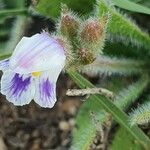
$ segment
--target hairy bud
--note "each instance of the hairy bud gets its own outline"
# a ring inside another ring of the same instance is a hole
[[[85,42],[91,43],[93,44],[99,42],[100,39],[104,31],[103,32],[103,28],[101,24],[96,20],[92,20],[87,22],[86,23],[84,26],[83,30],[81,32],[81,39]]]
[[[62,34],[69,38],[72,38],[76,36],[77,34],[77,33],[79,26],[79,22],[77,16],[70,11],[68,9],[64,4],[62,7],[62,11],[61,16],[60,23],[59,27]]]
[[[104,17],[100,20],[96,18],[93,19],[91,18],[85,21],[82,26],[80,33],[80,38],[82,46],[87,49],[92,53],[95,55],[97,55],[97,53],[101,53],[102,51],[102,47],[103,49],[104,42],[106,35],[105,35],[107,23],[108,17],[106,20],[106,17]]]
[[[95,59],[92,54],[93,53],[90,53],[87,49],[83,48],[80,48],[79,50],[78,48],[78,52],[79,58],[83,65],[89,64],[93,62]]]

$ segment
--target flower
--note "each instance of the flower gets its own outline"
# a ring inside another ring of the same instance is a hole
[[[59,41],[55,38],[50,37],[47,32],[42,32],[44,33],[34,35],[30,37],[23,37],[16,47],[11,57],[7,59],[0,61],[0,68],[3,72],[1,80],[1,93],[5,95],[7,99],[15,105],[21,106],[27,104],[29,104],[32,99],[38,104],[42,107],[47,107],[52,108],[56,101],[56,83],[59,75],[65,65],[66,56],[65,55],[65,51],[63,45],[59,43]]]

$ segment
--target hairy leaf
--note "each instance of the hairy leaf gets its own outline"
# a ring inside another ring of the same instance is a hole
[[[9,31],[8,33],[8,30],[4,29],[1,30],[0,28],[0,37],[4,37],[8,35]]]
[[[136,47],[133,45],[124,45],[121,41],[117,42],[110,41],[106,41],[105,46],[103,50],[104,54],[107,55],[114,57],[114,56],[123,58],[126,57],[132,59],[130,58],[134,59],[138,59],[145,58],[145,60],[148,59],[149,61],[149,55],[144,55],[148,53],[147,49],[140,47]]]
[[[5,53],[6,54],[12,52],[16,46],[18,42],[22,37],[24,33],[24,29],[27,21],[27,17],[25,16],[18,16],[15,21],[11,30],[10,38],[6,45],[5,50],[4,54]]]
[[[93,113],[98,121],[101,123],[104,121],[106,113],[101,109],[100,105],[97,105],[96,101],[91,98],[93,97],[90,97],[81,107],[77,117],[76,120],[76,129],[74,130],[73,137],[73,142],[71,148],[71,150],[78,150],[76,149],[85,150],[89,148],[89,146],[92,144],[94,137],[95,139],[96,133],[99,130],[96,125],[95,122],[93,122],[92,118],[91,113]]]
[[[54,19],[55,19],[60,15],[60,11],[61,3],[64,3],[65,4],[70,8],[75,11],[85,15],[90,13],[93,9],[94,4],[96,0],[91,0],[87,2],[86,0],[78,0],[74,1],[66,0],[54,0],[50,2],[48,1],[50,0],[39,0],[37,7],[36,5],[36,10],[42,15],[44,15],[48,17],[50,17]]]
[[[134,83],[127,88],[126,88],[119,93],[115,98],[115,99],[114,103],[119,107],[123,109],[127,108],[130,104],[136,100],[142,93],[143,91],[147,86],[149,82],[149,77],[144,75],[140,80]]]
[[[130,121],[131,125],[138,124],[145,124],[150,122],[150,102],[147,102],[143,104],[134,110],[130,115]]]
[[[128,0],[112,0],[116,6],[121,7],[121,8],[135,12],[144,13],[145,14],[149,14],[150,16],[150,9],[139,4],[137,4]]]
[[[21,8],[23,9],[6,9],[0,10],[0,18],[7,17],[12,17],[12,16],[26,14],[27,13],[27,9],[25,8]]]
[[[99,107],[91,97],[80,107],[80,109],[76,119],[76,128],[73,133],[73,141],[71,149],[79,149],[83,150],[88,149],[90,145],[93,141],[95,137],[97,132],[100,132],[96,124],[95,126],[95,122],[92,121],[92,118],[90,114],[92,112],[94,113],[95,117],[99,122],[99,124],[97,125],[103,124],[104,121],[107,120],[107,113]],[[123,109],[127,108],[130,104],[136,100],[139,95],[140,95],[147,85],[148,83],[148,79],[144,81],[144,77],[138,81],[129,86],[129,87],[122,90],[117,95],[114,101],[115,104],[122,109]],[[132,139],[134,139],[133,136]],[[140,89],[139,87],[140,85]]]
[[[114,139],[112,143],[112,147],[111,145],[110,148],[112,150],[127,150],[127,147],[132,150],[143,150],[143,149],[140,144],[136,141],[135,140],[131,135],[131,134],[128,133],[127,130],[124,129],[126,128],[120,127],[119,128],[117,131],[117,133],[115,133],[115,135]]]
[[[84,73],[96,76],[96,75],[100,74],[104,74],[102,73],[109,75],[116,74],[125,75],[129,75],[134,74],[143,73],[144,66],[144,62],[135,60],[127,59],[122,58],[122,59],[107,57],[109,56],[104,56],[100,55],[102,56],[98,56],[96,60],[92,63],[83,67],[83,68],[79,70],[83,73]]]
[[[90,99],[95,102],[97,106],[104,109],[108,112],[111,113],[115,120],[129,132],[134,138],[146,148],[150,146],[150,141],[146,135],[136,126],[135,125],[131,127],[128,120],[128,116],[118,107],[111,102],[112,101],[102,96],[96,95],[92,95]],[[89,87],[90,88],[95,86],[93,85],[83,77],[79,74],[76,72],[68,72],[70,76],[76,83],[80,88],[85,88]]]
[[[108,33],[110,34],[109,39],[111,41],[120,41],[124,44],[127,45],[134,45],[138,47],[143,47],[147,49],[146,53],[149,55],[150,55],[149,46],[150,48],[150,37],[145,33],[135,24],[129,19],[124,15],[120,15],[122,14],[116,10],[113,6],[106,3],[102,1],[101,0],[98,4],[98,10],[99,16],[102,16],[108,12],[109,14],[110,12],[111,18],[108,27]],[[142,53],[142,51],[139,51],[139,53]],[[136,49],[135,50],[136,52]]]

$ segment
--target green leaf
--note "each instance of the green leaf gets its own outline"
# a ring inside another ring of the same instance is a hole
[[[54,0],[50,2],[49,0],[39,0],[38,4],[35,9],[42,15],[55,19],[60,15],[61,2],[62,3],[63,3],[67,5],[68,7],[77,12],[83,14],[81,15],[86,15],[90,13],[93,9],[93,7],[95,3],[96,0],[91,0],[87,2],[87,0],[78,0],[74,1],[66,0]]]
[[[127,146],[130,150],[143,150],[143,149],[139,143],[135,141],[135,139],[131,136],[132,135],[128,133],[127,130],[124,129],[126,128],[120,127],[119,128],[117,131],[117,133],[115,133],[115,136],[113,141],[112,144],[109,149],[114,150],[127,150]]]
[[[93,95],[92,97],[91,95],[91,100],[95,102],[99,107],[104,109],[108,112],[111,113],[115,120],[129,132],[137,141],[137,142],[141,143],[144,147],[148,149],[149,146],[150,148],[150,141],[148,137],[135,125],[131,127],[128,120],[128,116],[119,108],[110,100],[105,97],[97,95]],[[79,74],[76,72],[71,72],[71,71],[67,73],[70,75],[70,76],[80,88],[90,88],[95,86],[91,84],[91,83]]]
[[[134,110],[130,115],[130,123],[131,125],[138,124],[146,124],[150,122],[150,102],[148,102],[150,101],[146,102]]]
[[[92,143],[98,129],[96,127],[95,122],[92,122],[92,119],[91,112],[97,117],[95,118],[101,122],[103,122],[105,119],[106,113],[102,110],[100,105],[97,105],[96,100],[92,99],[92,97],[90,97],[81,107],[76,119],[76,128],[73,133],[73,139],[72,143],[71,150],[87,150]]]
[[[135,3],[141,2],[143,0],[129,0]]]
[[[27,14],[27,9],[25,8],[21,8],[23,9],[6,9],[0,10],[0,18],[7,17],[11,17],[17,15]]]
[[[145,67],[144,66],[144,62],[136,60],[122,58],[122,59],[117,58],[113,57],[103,56],[98,56],[94,62],[81,68],[79,71],[82,71],[80,72],[92,75],[105,74],[111,75],[112,74],[119,74],[128,75],[135,74],[139,74],[143,73]]]
[[[136,47],[133,45],[124,45],[121,41],[119,42],[106,41],[105,46],[103,50],[104,54],[107,55],[114,57],[115,56],[123,58],[125,57],[135,59],[141,60],[141,58],[147,58],[144,60],[148,59],[149,61],[149,55],[144,55],[148,53],[148,50],[144,48],[140,47]]]
[[[122,109],[125,109],[135,101],[142,93],[147,86],[149,82],[149,77],[144,75],[140,80],[132,84],[131,85],[120,92],[119,93],[115,98],[114,102],[116,106],[117,106]]]
[[[137,47],[142,47],[146,49],[146,55],[150,55],[150,49],[149,51],[150,43],[150,39],[149,35],[145,33],[136,25],[129,19],[124,15],[123,15],[112,7],[113,6],[105,3],[106,2],[100,1],[98,4],[98,14],[100,17],[107,13],[110,13],[111,17],[110,21],[108,25],[108,34],[110,34],[109,39],[110,41],[114,41],[116,42],[120,41],[125,45],[133,45]],[[137,51],[140,53],[143,53],[142,49],[141,51]],[[136,52],[136,49],[135,50]]]
[[[95,100],[91,99],[91,97],[85,101],[80,108],[76,120],[76,124],[77,128],[74,130],[73,134],[73,138],[72,145],[71,149],[77,149],[84,150],[89,148],[95,137],[97,132],[99,132],[95,125],[96,124],[92,122],[92,118],[90,117],[90,113],[92,112],[94,113],[97,120],[98,121],[99,121],[102,125],[104,121],[107,120],[107,113],[102,110],[96,103]],[[130,104],[134,102],[137,98],[143,91],[147,86],[149,82],[148,78],[144,76],[140,79],[140,80],[136,82],[124,89],[119,92],[115,98],[114,102],[118,107],[122,109],[126,109]],[[118,85],[117,83],[116,86],[114,88],[118,87]]]
[[[25,6],[26,1],[24,0],[12,0],[14,1],[10,0],[4,0],[7,7],[8,8],[24,8]]]
[[[8,35],[9,31],[5,29],[3,29],[1,30],[0,28],[0,37],[3,37]]]
[[[22,37],[24,33],[24,31],[27,21],[27,17],[25,16],[17,16],[15,20],[13,26],[11,30],[10,36],[5,48],[5,53],[9,53],[13,51],[15,48],[17,44]]]
[[[0,56],[0,60],[2,60],[10,57],[11,55],[11,53],[6,53],[8,54],[1,54]]]
[[[112,0],[116,6],[117,6],[124,9],[135,12],[142,13],[150,15],[150,9],[139,4],[137,4],[128,0]]]

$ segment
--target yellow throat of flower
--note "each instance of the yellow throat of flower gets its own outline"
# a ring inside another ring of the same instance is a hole
[[[34,77],[38,77],[43,73],[41,72],[32,72],[32,76]]]

